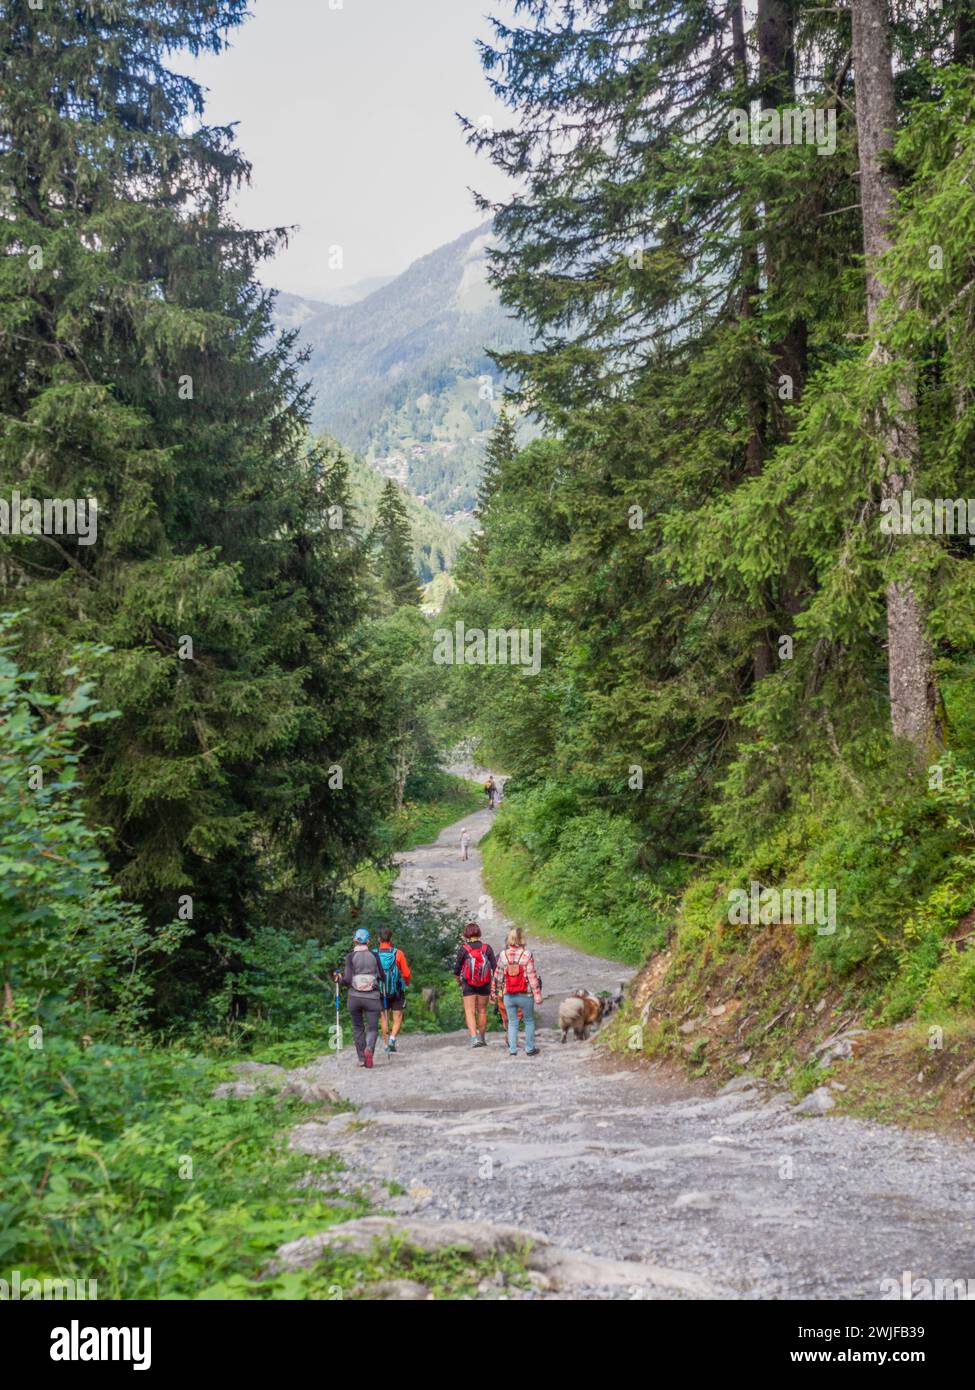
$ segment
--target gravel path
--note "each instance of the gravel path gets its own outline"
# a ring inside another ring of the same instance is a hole
[[[715,1097],[669,1080],[651,1066],[612,1058],[591,1043],[560,1043],[553,1026],[559,1000],[577,985],[608,989],[630,973],[626,968],[547,941],[535,946],[544,993],[538,1058],[510,1058],[496,1033],[484,1049],[470,1050],[464,1034],[406,1037],[396,1058],[379,1057],[372,1071],[357,1068],[352,1048],[302,1070],[361,1106],[357,1114],[299,1126],[292,1141],[304,1151],[337,1151],[349,1166],[348,1182],[374,1189],[384,1210],[436,1220],[482,1220],[540,1231],[558,1246],[611,1260],[640,1262],[634,1286],[587,1287],[581,1296],[600,1298],[879,1298],[886,1278],[970,1279],[975,1290],[975,1145],[847,1119],[796,1117],[788,1095],[771,1095],[741,1079]],[[493,945],[501,943],[506,923],[483,894],[479,851],[460,863],[456,846],[462,823],[477,843],[491,822],[486,810],[444,831],[434,845],[402,855],[399,892],[432,878],[447,902],[477,912]],[[397,1183],[407,1194],[388,1198],[388,1183]],[[647,1285],[647,1266],[664,1270]]]

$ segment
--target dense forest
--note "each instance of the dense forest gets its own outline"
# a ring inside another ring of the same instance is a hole
[[[2,1026],[0,1120],[0,1258],[39,1273],[90,1267],[116,1297],[320,1297],[355,1278],[344,1266],[257,1281],[258,1266],[281,1241],[339,1217],[326,1192],[295,1211],[300,1161],[274,1141],[297,1103],[256,1096],[246,1116],[209,1100],[229,1058],[298,1062],[334,1045],[331,979],[355,927],[391,924],[410,938],[417,987],[449,981],[457,917],[431,895],[394,900],[392,856],[468,813],[482,794],[443,770],[460,739],[509,780],[485,853],[489,887],[516,920],[647,970],[615,1037],[619,1047],[686,1057],[700,1074],[744,1056],[791,1072],[806,1005],[825,986],[869,1028],[915,1021],[949,1049],[975,1029],[975,694],[975,180],[975,13],[970,3],[863,0],[833,8],[798,0],[523,0],[480,57],[510,124],[466,123],[466,139],[517,188],[509,201],[479,203],[494,226],[491,280],[529,345],[492,356],[508,402],[461,401],[486,443],[474,534],[467,543],[312,427],[314,406],[295,332],[273,332],[273,298],[258,276],[288,232],[241,228],[230,209],[249,168],[231,128],[206,124],[202,91],[174,57],[220,52],[246,16],[246,0],[157,0],[43,7],[0,0],[0,342],[0,722]],[[756,1006],[728,1043],[684,1043],[678,1021],[730,979]],[[436,656],[457,626],[535,637],[532,665]],[[830,902],[829,913],[795,922],[778,907],[786,889]],[[409,426],[415,400],[368,424],[376,439]],[[459,1027],[459,1003],[450,998],[414,1027]],[[443,511],[456,479],[428,464],[430,488]],[[180,1164],[188,1146],[200,1157],[201,1183],[189,1197]],[[461,502],[474,485],[465,454]]]
[[[859,2],[847,8],[762,0],[753,19],[741,4],[647,4],[522,4],[523,27],[498,26],[482,62],[512,114],[509,127],[468,135],[498,165],[523,180],[523,191],[493,211],[500,240],[492,274],[504,301],[530,324],[539,349],[501,358],[520,381],[519,401],[547,422],[545,437],[520,452],[501,438],[480,499],[483,534],[460,560],[458,613],[469,626],[539,628],[544,652],[539,676],[515,678],[503,667],[465,667],[463,703],[497,762],[512,772],[508,815],[495,830],[495,887],[539,922],[594,936],[638,962],[651,947],[672,946],[667,997],[741,974],[780,1008],[827,979],[890,1022],[924,1010],[971,1020],[975,958],[957,943],[973,906],[973,501],[973,120],[975,19],[970,6]],[[753,931],[729,915],[729,895],[752,885],[834,891],[835,923]],[[790,143],[790,111],[814,113]]]

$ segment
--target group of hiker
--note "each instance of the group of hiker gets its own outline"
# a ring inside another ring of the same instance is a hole
[[[525,1055],[537,1057],[535,1007],[541,1003],[541,979],[521,928],[508,930],[505,946],[497,956],[490,945],[481,939],[481,927],[473,920],[465,925],[454,963],[454,974],[461,991],[471,1048],[486,1047],[488,1004],[495,1004],[505,1030],[508,1055],[517,1057],[519,1025],[524,1022]],[[343,970],[335,974],[337,1016],[339,1007],[339,985],[346,986],[354,1042],[359,1066],[372,1069],[380,1028],[386,1054],[396,1053],[411,973],[404,952],[393,944],[391,927],[382,927],[375,950],[365,927],[356,930]]]

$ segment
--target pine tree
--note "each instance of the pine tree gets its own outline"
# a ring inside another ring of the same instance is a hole
[[[398,488],[391,478],[385,485],[379,501],[372,539],[376,550],[377,572],[384,589],[394,605],[419,605],[420,595],[412,560],[412,538],[408,514]]]
[[[58,533],[5,538],[0,576],[5,606],[21,608],[24,656],[54,689],[78,641],[110,645],[99,667],[100,699],[122,715],[93,733],[82,770],[92,818],[113,830],[111,861],[119,883],[157,925],[192,913],[193,931],[162,991],[175,1004],[216,964],[203,939],[222,928],[237,934],[281,892],[307,916],[370,839],[376,739],[372,694],[357,678],[351,635],[361,612],[361,556],[348,521],[343,477],[306,451],[307,405],[289,339],[272,340],[269,295],[255,283],[255,266],[279,244],[281,233],[242,231],[228,217],[228,199],[249,171],[228,130],[189,122],[203,113],[201,89],[166,64],[176,50],[217,52],[245,14],[245,0],[155,0],[32,8],[22,0],[3,7],[0,181],[6,204],[0,224],[0,496],[97,500],[97,540],[88,546]],[[330,769],[346,764],[341,793]]]
[[[485,450],[485,460],[478,492],[476,515],[480,529],[473,537],[463,557],[462,568],[466,573],[470,583],[474,583],[474,566],[483,563],[487,552],[487,543],[484,533],[484,527],[493,501],[503,484],[506,471],[510,470],[517,452],[517,437],[515,424],[507,408],[503,406]]]

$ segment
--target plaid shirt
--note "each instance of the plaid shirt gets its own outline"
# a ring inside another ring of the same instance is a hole
[[[532,953],[524,947],[513,947],[502,950],[497,960],[497,964],[492,981],[490,998],[493,1003],[499,994],[503,996],[505,992],[505,981],[506,967],[509,961],[513,964],[522,964],[529,992],[533,995],[536,1004],[541,1003],[541,991]]]

